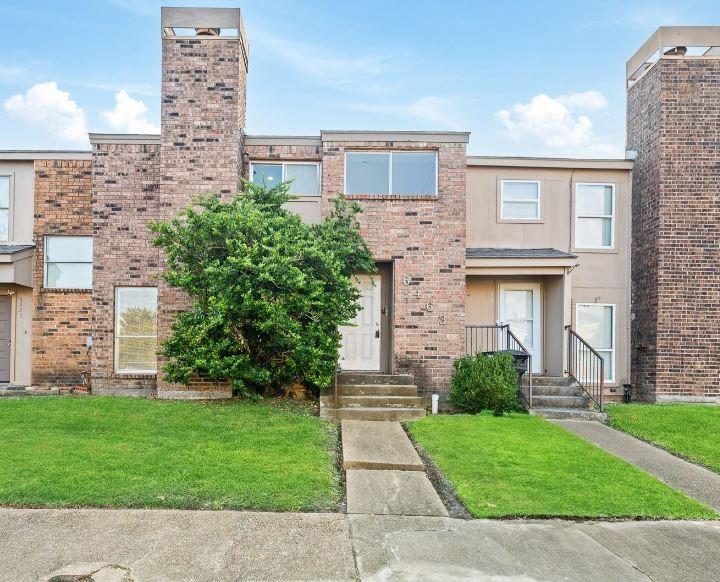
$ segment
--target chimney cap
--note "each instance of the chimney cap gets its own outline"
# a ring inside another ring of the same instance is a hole
[[[161,30],[177,28],[182,29],[233,29],[238,31],[238,36],[242,35],[243,26],[240,8],[208,8],[186,7],[161,7]]]

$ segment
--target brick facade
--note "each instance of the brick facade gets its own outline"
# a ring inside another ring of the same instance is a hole
[[[453,360],[464,353],[465,273],[466,152],[464,143],[386,142],[323,142],[323,205],[327,210],[330,199],[344,190],[344,156],[346,150],[430,150],[438,152],[438,196],[349,196],[362,204],[363,212],[360,217],[361,231],[377,261],[387,261],[393,264],[393,365],[395,373],[412,373],[420,390],[424,392],[448,392]]]
[[[119,144],[94,144],[93,149],[93,197],[92,202],[94,239],[93,312],[92,387],[96,393],[123,391],[153,392],[156,388],[156,375],[116,375],[114,363],[115,291],[116,286],[158,286],[159,262],[160,251],[152,244],[153,236],[146,223],[160,218],[160,196],[158,182],[160,159],[159,145],[123,143]]]
[[[633,382],[640,397],[647,400],[714,401],[719,397],[720,354],[720,175],[717,168],[720,161],[720,92],[720,59],[664,57],[628,90],[628,148],[638,151],[633,180]]]
[[[80,384],[81,372],[90,369],[89,353],[86,346],[87,338],[92,335],[92,303],[90,290],[44,289],[44,239],[46,235],[92,235],[91,184],[91,165],[89,161],[77,160],[35,160],[34,239],[36,246],[34,266],[32,341],[32,383],[40,386],[75,385]]]
[[[162,41],[162,60],[163,64],[162,85],[160,179],[160,212],[163,217],[173,216],[188,204],[193,195],[212,191],[228,197],[238,191],[243,173],[243,133],[244,129],[247,65],[247,48],[243,40],[237,38],[203,37],[184,38],[164,37]],[[160,341],[169,336],[171,326],[177,312],[187,305],[187,299],[183,294],[161,282],[159,286],[158,306],[159,310],[158,331]],[[216,392],[226,396],[230,388],[199,380],[192,382],[190,390]],[[186,387],[169,385],[160,379],[158,386],[158,396],[175,396]]]

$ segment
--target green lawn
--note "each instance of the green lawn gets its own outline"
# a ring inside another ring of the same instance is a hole
[[[341,499],[339,476],[334,464],[338,434],[332,423],[261,403],[236,402],[228,403],[171,402],[118,397],[32,398],[0,398],[0,505],[33,506],[102,506],[280,510],[334,510]]]
[[[474,517],[515,517],[528,516],[680,518],[713,518],[717,515],[709,508],[668,487],[649,475],[541,418],[522,414],[513,414],[505,417],[457,415],[432,416],[407,425],[411,435],[427,451],[454,486],[460,498]]]
[[[715,471],[720,472],[720,407],[703,405],[677,404],[647,405],[634,404],[608,406],[607,411],[610,423],[613,427],[663,447],[669,451],[706,466]]]

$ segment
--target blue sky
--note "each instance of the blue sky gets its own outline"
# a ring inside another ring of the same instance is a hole
[[[489,155],[569,155],[591,157],[623,156],[625,103],[624,62],[659,25],[720,24],[720,4],[716,1],[570,1],[444,2],[420,0],[363,2],[264,0],[157,2],[150,0],[4,1],[3,6],[3,33],[0,39],[0,148],[87,149],[86,131],[151,132],[158,129],[160,102],[160,5],[240,6],[250,44],[247,133],[254,134],[317,134],[320,129],[471,130],[470,153]]]

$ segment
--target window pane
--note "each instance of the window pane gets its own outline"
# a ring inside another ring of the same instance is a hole
[[[122,371],[155,372],[157,359],[156,354],[156,338],[121,338],[118,338],[118,353],[117,370]]]
[[[586,348],[579,346],[576,351],[576,362],[580,379],[595,379],[599,373],[599,364],[594,356]],[[603,361],[603,375],[605,380],[614,379],[614,369],[613,352],[609,350],[597,350]]]
[[[533,318],[533,312],[532,291],[518,290],[506,290],[504,293],[504,310],[506,319],[529,319]]]
[[[253,164],[253,183],[260,184],[270,187],[276,186],[282,182],[282,164]]]
[[[433,195],[437,193],[436,180],[436,152],[392,152],[392,194],[428,194]]]
[[[0,176],[0,208],[9,208],[10,182],[10,178],[7,176]]]
[[[0,241],[9,241],[9,209],[0,209]]]
[[[116,370],[123,371],[155,372],[156,368],[157,328],[157,288],[131,287],[117,288],[116,295]]]
[[[505,202],[503,205],[503,210],[502,217],[506,219],[535,219],[539,218],[538,211],[538,202]]]
[[[92,263],[48,263],[47,266],[45,287],[49,288],[76,289],[88,289],[92,288]]]
[[[508,322],[510,329],[524,347],[530,349],[534,347],[533,342],[533,328],[534,322],[531,320],[517,320],[519,321],[509,320]]]
[[[285,166],[285,179],[288,181],[292,180],[289,190],[291,194],[300,195],[319,195],[318,164],[289,164]]]
[[[535,182],[502,182],[502,197],[504,201],[517,200],[537,200],[539,196],[539,183]]]
[[[92,237],[71,236],[49,236],[46,240],[46,262],[92,262],[93,258],[93,241]]]
[[[577,221],[575,234],[576,238],[576,247],[583,248],[612,247],[612,218],[579,218]]]
[[[347,153],[346,158],[346,184],[347,194],[389,194],[389,154]]]
[[[610,215],[613,213],[612,202],[612,187],[609,185],[578,185],[577,190],[577,212],[578,216],[593,215]]]
[[[578,305],[577,310],[577,333],[590,344],[596,350],[613,349],[613,307],[601,305]]]

